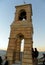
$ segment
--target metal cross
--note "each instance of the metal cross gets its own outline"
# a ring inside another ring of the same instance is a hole
[[[25,0],[23,0],[24,4],[26,4]]]

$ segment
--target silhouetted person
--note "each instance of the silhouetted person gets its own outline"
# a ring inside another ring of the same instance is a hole
[[[0,65],[2,65],[2,59],[0,55]]]
[[[44,56],[39,59],[43,59],[43,65],[45,65],[45,54],[42,55]]]
[[[34,60],[34,49],[32,47],[32,57]]]
[[[4,61],[4,65],[9,65],[7,58],[7,56],[6,56]]]
[[[43,60],[44,58],[43,62],[43,65],[45,65],[45,54],[43,54]]]
[[[32,57],[33,65],[34,65],[34,49],[32,47]]]
[[[38,53],[37,48],[35,48],[34,55],[35,65],[38,65],[38,58],[37,60],[39,53],[39,51]]]

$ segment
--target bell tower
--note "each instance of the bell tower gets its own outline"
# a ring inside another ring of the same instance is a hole
[[[20,52],[21,46],[21,40],[24,39],[24,47],[22,59],[22,65],[33,65],[32,58],[32,54],[33,40],[33,31],[32,18],[32,5],[30,4],[26,4],[22,5],[16,6],[16,10],[14,20],[12,24],[11,23],[11,28],[10,33],[9,42],[7,51],[7,55],[10,65],[16,62],[17,61],[21,61],[20,58],[20,54],[21,50]]]

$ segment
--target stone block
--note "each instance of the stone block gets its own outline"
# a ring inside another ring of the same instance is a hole
[[[23,59],[23,62],[26,63],[30,63],[31,64],[32,63],[32,59],[28,59],[30,58],[26,59]]]

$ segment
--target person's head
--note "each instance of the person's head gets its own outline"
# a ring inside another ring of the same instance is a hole
[[[1,55],[0,58],[1,60]]]
[[[37,48],[35,48],[35,51],[37,51]]]
[[[44,58],[45,56],[45,54],[43,53]]]
[[[7,56],[5,56],[5,59],[7,59]]]
[[[33,47],[32,50],[33,51],[34,51]]]
[[[1,59],[1,55],[0,57]]]

